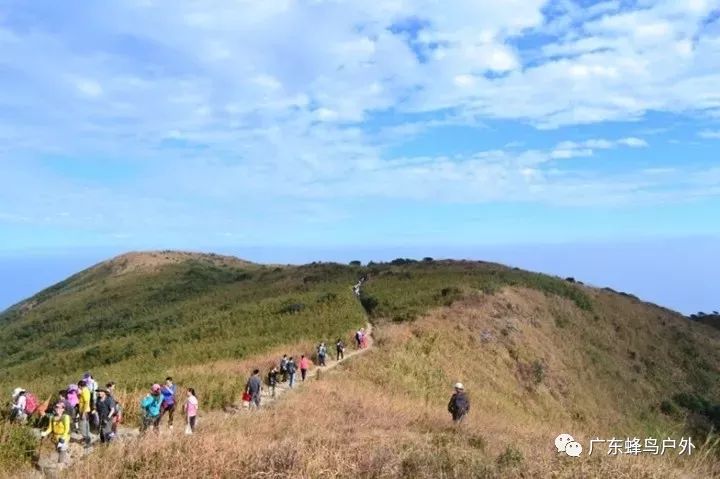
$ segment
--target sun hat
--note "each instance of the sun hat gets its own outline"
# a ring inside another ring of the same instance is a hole
[[[459,382],[454,385],[454,387],[455,389],[464,390],[464,387],[462,383]]]

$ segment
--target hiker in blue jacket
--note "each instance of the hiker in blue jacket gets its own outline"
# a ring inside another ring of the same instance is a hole
[[[161,386],[158,384],[153,384],[150,393],[140,403],[143,415],[141,430],[144,433],[151,424],[156,432],[157,432],[159,428],[161,409],[161,405],[163,400],[163,396],[161,392]]]
[[[457,424],[461,423],[468,412],[470,408],[470,403],[465,393],[463,384],[458,382],[454,386],[455,392],[452,396],[448,405],[448,410],[451,414],[454,422]]]
[[[173,420],[176,407],[176,393],[177,387],[173,382],[172,377],[167,377],[165,384],[161,389],[161,391],[163,398],[161,406],[160,422],[166,413],[168,414],[168,426],[171,431],[173,428]]]

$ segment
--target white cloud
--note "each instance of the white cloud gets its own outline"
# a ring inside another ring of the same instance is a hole
[[[698,137],[705,139],[720,139],[720,130],[703,130],[698,133]]]
[[[572,2],[558,2],[555,18],[543,17],[546,0],[456,0],[441,2],[430,0],[330,1],[150,2],[146,0],[84,9],[70,28],[56,28],[60,23],[32,1],[23,6],[34,28],[0,26],[0,61],[14,74],[0,77],[0,100],[8,114],[0,117],[0,154],[18,161],[51,151],[70,157],[119,157],[132,161],[144,160],[155,169],[138,187],[152,199],[153,184],[168,180],[167,198],[178,190],[227,202],[238,195],[268,197],[279,191],[292,198],[341,197],[358,192],[379,197],[459,199],[485,201],[513,198],[550,201],[558,190],[567,193],[585,185],[601,199],[603,192],[627,199],[645,186],[634,173],[623,190],[599,174],[586,179],[549,172],[547,161],[583,157],[593,163],[602,150],[648,147],[646,141],[618,130],[582,136],[609,135],[617,139],[572,139],[545,150],[481,152],[460,157],[397,158],[396,146],[409,138],[432,134],[433,127],[473,126],[498,119],[517,121],[543,129],[617,121],[638,121],[649,111],[707,116],[720,111],[720,30],[701,26],[718,1],[679,2],[644,0],[641,7],[629,10],[616,1],[601,2],[583,10]],[[116,206],[134,194],[112,194]],[[409,18],[419,24],[393,34]],[[169,138],[188,147],[166,150]],[[716,138],[716,132],[709,130],[698,133],[703,138]],[[93,190],[94,203],[102,203],[103,192]],[[95,101],[77,102],[78,93]],[[57,86],[56,77],[71,79]]]
[[[100,97],[103,93],[103,89],[101,85],[97,82],[93,80],[84,78],[75,78],[73,81],[74,85],[78,92],[85,96],[93,98]]]
[[[649,146],[647,142],[643,139],[638,138],[634,137],[629,137],[619,140],[618,139],[618,144],[626,146],[633,148],[643,148]]]

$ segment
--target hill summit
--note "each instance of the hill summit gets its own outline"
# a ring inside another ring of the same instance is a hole
[[[171,375],[182,388],[195,387],[205,412],[203,446],[213,450],[212,461],[189,455],[188,463],[175,461],[176,453],[199,445],[179,437],[144,444],[143,448],[112,448],[75,471],[76,475],[107,472],[112,477],[149,477],[159,464],[171,475],[191,469],[203,475],[293,477],[602,477],[709,477],[718,472],[712,432],[720,424],[720,331],[627,294],[486,262],[402,258],[386,263],[324,263],[279,267],[196,253],[152,252],[123,255],[79,273],[29,299],[34,308],[15,308],[0,315],[0,385],[8,391],[20,385],[46,398],[90,369],[98,379],[116,381],[131,421],[137,413],[134,407],[149,385]],[[257,366],[265,375],[283,354],[314,356],[317,342],[352,344],[352,332],[369,320],[373,323],[374,350],[277,403],[261,417],[228,417],[219,412],[239,399],[249,372]],[[552,442],[559,433],[570,433],[587,448],[591,438],[675,438],[692,436],[703,453],[692,459],[646,456],[620,459],[599,455],[577,459],[558,456]],[[451,428],[446,409],[451,386],[460,380],[466,386],[473,408],[462,430]],[[360,277],[368,278],[357,298],[352,287]]]

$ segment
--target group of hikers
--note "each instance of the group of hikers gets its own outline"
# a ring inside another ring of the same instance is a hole
[[[90,372],[86,372],[80,381],[58,392],[56,399],[39,405],[36,397],[22,388],[17,388],[13,391],[10,419],[23,423],[36,412],[39,417],[39,425],[44,428],[41,438],[50,436],[58,453],[58,463],[65,463],[71,431],[79,433],[86,448],[91,446],[91,428],[99,435],[101,443],[109,443],[116,437],[118,428],[123,419],[123,408],[115,394],[115,383],[111,381],[101,388]],[[157,432],[163,417],[167,415],[168,428],[172,430],[177,404],[177,387],[171,377],[167,377],[163,385],[158,383],[151,385],[149,393],[139,402],[142,419],[140,430],[142,434],[151,427]],[[305,382],[311,362],[307,356],[301,355],[298,363],[287,354],[268,372],[267,381],[272,397],[276,397],[276,386],[281,382],[288,382],[288,387],[293,388],[296,372],[300,369],[301,379]],[[448,407],[454,422],[460,424],[469,411],[470,405],[462,384],[456,382]],[[242,398],[247,407],[260,408],[262,383],[259,369],[254,369],[245,386]],[[185,434],[192,434],[195,430],[199,404],[194,388],[188,388],[182,410],[185,417]],[[368,348],[368,333],[361,327],[354,335],[357,350]],[[328,348],[324,341],[316,347],[318,366],[326,366]],[[339,337],[335,343],[336,361],[345,359],[345,344]],[[354,294],[360,296],[360,288],[365,280],[364,275],[353,287]]]
[[[109,443],[116,437],[118,425],[123,421],[123,408],[115,394],[115,382],[108,382],[103,389],[88,371],[79,381],[58,392],[55,399],[50,398],[41,405],[35,395],[19,387],[12,392],[10,420],[25,423],[33,414],[38,417],[37,423],[43,430],[41,438],[50,437],[58,453],[58,462],[65,463],[71,433],[79,433],[85,447],[89,448],[92,441],[91,433],[98,434],[101,443]],[[140,402],[141,421],[140,432],[145,433],[150,427],[155,431],[159,430],[162,419],[167,416],[168,429],[173,430],[174,417],[178,405],[177,386],[171,377],[167,377],[162,385],[158,383],[152,385],[148,393]],[[296,375],[299,369],[301,380],[305,381],[312,362],[304,353],[297,363],[292,356],[283,355],[278,366],[274,366],[268,374],[267,380],[273,399],[276,394],[276,386],[282,382],[288,382],[290,389],[294,386]],[[195,430],[199,404],[194,388],[188,388],[182,410],[185,420],[185,433],[192,434]],[[259,370],[255,369],[246,384],[242,399],[249,406],[260,407],[262,384]],[[326,366],[329,354],[326,342],[321,342],[316,349],[318,366]],[[357,349],[367,347],[367,335],[364,328],[359,328],[355,335]],[[335,343],[336,360],[344,359],[346,345],[339,337]]]
[[[78,433],[82,438],[82,443],[86,449],[90,447],[92,440],[91,431],[98,435],[101,443],[109,443],[117,436],[118,426],[123,420],[123,407],[117,399],[114,382],[108,382],[103,389],[90,373],[86,372],[81,380],[58,392],[55,399],[50,398],[40,405],[35,395],[19,387],[12,392],[10,420],[25,424],[31,416],[37,415],[36,424],[42,429],[41,438],[50,437],[58,454],[58,463],[65,463],[71,434]],[[140,403],[142,418],[141,432],[152,425],[157,432],[161,420],[167,413],[168,419],[168,427],[172,430],[177,401],[177,388],[171,377],[167,377],[164,385],[153,384],[148,395]],[[198,401],[193,388],[189,388],[183,409],[186,419],[186,434],[194,433],[198,406]]]
[[[298,370],[302,381],[306,380],[311,361],[306,355],[302,354],[298,362],[291,356],[284,354],[277,365],[271,368],[267,376],[267,384],[270,389],[271,398],[276,398],[276,388],[278,384],[287,382],[289,388],[293,388]],[[261,399],[262,382],[259,369],[255,369],[246,383],[242,398],[245,407],[252,407],[259,408]],[[316,349],[316,354],[318,366],[323,367],[327,365],[327,360],[330,356],[326,342],[321,342]],[[367,347],[367,336],[364,328],[360,328],[355,335],[357,349]],[[339,337],[335,342],[336,360],[343,360],[345,356],[345,342]]]

